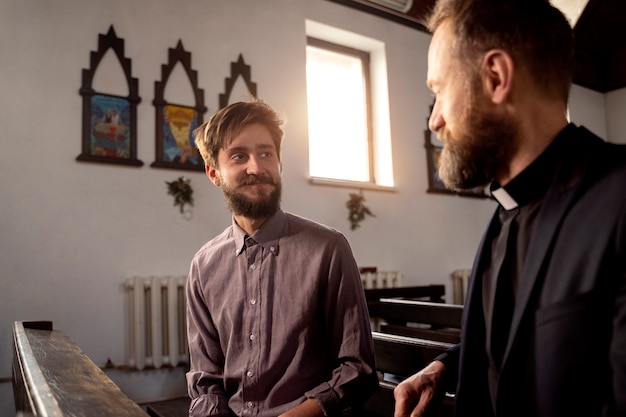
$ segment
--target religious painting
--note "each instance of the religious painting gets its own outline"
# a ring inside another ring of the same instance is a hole
[[[155,82],[155,98],[153,102],[155,106],[156,137],[155,146],[155,160],[150,167],[201,171],[205,171],[205,164],[194,142],[193,132],[203,121],[203,114],[208,110],[204,103],[204,90],[199,88],[197,71],[193,70],[191,66],[191,53],[185,50],[182,42],[180,39],[175,48],[168,48],[168,63],[161,66],[161,80]],[[188,78],[193,94],[194,105],[188,105],[174,104],[167,101],[165,97],[166,86],[177,64],[182,66]]]
[[[163,149],[161,157],[161,161],[168,163],[185,164],[189,164],[204,168],[204,163],[194,143],[193,132],[198,126],[198,114],[195,108],[176,105],[168,104],[163,107]]]
[[[91,97],[91,113],[90,146],[89,151],[90,155],[95,156],[122,158],[130,159],[130,105],[127,99],[123,98],[97,94]]]
[[[82,144],[82,152],[76,157],[78,161],[120,164],[127,165],[140,166],[144,163],[137,159],[137,113],[136,108],[141,99],[138,94],[138,79],[131,77],[131,60],[124,56],[124,40],[117,37],[112,25],[106,34],[100,34],[98,41],[99,47],[97,51],[90,54],[90,67],[82,70],[82,84],[79,92],[83,99]],[[126,77],[124,88],[129,91],[128,96],[123,97],[95,91],[93,87],[94,76],[103,57],[109,49],[113,50]]]

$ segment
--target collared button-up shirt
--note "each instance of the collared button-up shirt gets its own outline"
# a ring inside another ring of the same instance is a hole
[[[359,273],[350,248],[344,236],[337,231],[280,210],[249,238],[235,223],[202,247],[192,261],[187,287],[188,319],[188,335],[191,363],[187,377],[191,416],[249,416],[274,417],[300,404],[307,398],[314,398],[327,416],[349,414],[353,408],[364,402],[377,387],[370,323]]]

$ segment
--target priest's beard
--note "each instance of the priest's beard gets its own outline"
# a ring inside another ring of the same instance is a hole
[[[439,161],[439,175],[447,188],[459,191],[466,190],[487,185],[493,181],[499,169],[508,163],[513,146],[516,130],[513,122],[502,115],[487,111],[478,102],[479,89],[475,88],[470,91],[468,103],[456,133],[452,133],[444,127],[441,131],[437,132],[441,140],[445,142]]]
[[[281,180],[275,182],[269,177],[263,176],[259,177],[251,176],[234,187],[229,186],[222,179],[222,189],[229,209],[236,215],[253,219],[266,218],[271,216],[279,210],[282,190]],[[260,182],[274,185],[273,190],[267,195],[261,190],[257,190],[257,198],[253,199],[250,198],[238,190],[239,187],[250,184]]]

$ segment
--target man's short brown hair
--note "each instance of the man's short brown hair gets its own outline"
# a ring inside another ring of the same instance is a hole
[[[231,104],[221,109],[212,116],[209,121],[196,128],[193,133],[196,145],[206,165],[212,168],[218,168],[218,156],[219,150],[224,148],[230,144],[232,140],[238,136],[242,129],[252,124],[261,124],[268,129],[274,142],[279,160],[280,158],[281,145],[284,134],[282,129],[283,121],[276,111],[261,100],[256,99],[248,102],[239,102]]]
[[[470,69],[477,69],[484,54],[491,49],[501,49],[510,54],[516,66],[525,69],[534,80],[538,88],[552,98],[558,98],[567,103],[572,79],[574,56],[574,41],[572,29],[564,15],[546,0],[439,0],[427,22],[428,29],[433,32],[446,20],[451,20],[456,38],[453,53],[460,59],[467,63]]]

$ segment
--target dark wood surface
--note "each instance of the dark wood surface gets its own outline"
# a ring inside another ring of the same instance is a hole
[[[189,413],[188,412],[190,403],[190,399],[187,397],[182,397],[180,398],[151,403],[147,405],[147,413],[152,417],[188,417]]]
[[[444,342],[392,334],[388,334],[379,332],[372,332],[375,354],[377,371],[394,375],[401,379],[403,379],[418,371],[442,353],[454,345],[453,344]]]
[[[445,285],[428,285],[403,287],[377,288],[365,289],[365,297],[367,302],[377,301],[383,298],[393,298],[416,299],[420,299],[435,302],[443,302],[445,294]]]
[[[52,322],[15,322],[13,329],[14,342],[13,383],[17,412],[37,416],[60,417],[65,416],[146,417],[146,413],[138,405],[122,392],[116,384],[73,342],[63,332],[52,330]]]
[[[379,325],[380,332],[384,333],[400,335],[418,338],[433,340],[455,344],[460,342],[460,330],[451,328],[440,328],[436,329],[410,326],[404,325],[396,325],[383,323]]]
[[[463,306],[459,305],[400,298],[383,298],[375,302],[371,302],[370,315],[377,323],[374,329],[382,332],[435,340],[451,343],[458,343],[460,339]]]
[[[427,324],[436,327],[444,327],[460,329],[462,320],[463,306],[455,304],[434,303],[417,300],[408,300],[384,298],[380,300],[378,310],[379,316],[390,322],[406,323],[410,322]]]

